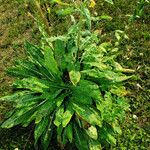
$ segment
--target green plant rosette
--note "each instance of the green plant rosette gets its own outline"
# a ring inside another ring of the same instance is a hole
[[[0,100],[14,103],[14,110],[7,115],[8,119],[0,126],[7,129],[20,124],[24,127],[27,127],[33,120],[35,124],[34,134],[35,146],[40,139],[44,149],[47,149],[54,134],[56,134],[57,141],[62,147],[68,143],[74,143],[79,150],[100,150],[105,143],[112,144],[116,144],[115,134],[121,134],[119,122],[123,120],[125,116],[125,111],[129,109],[129,107],[124,97],[127,93],[127,92],[124,86],[124,81],[132,77],[124,74],[124,72],[131,70],[125,69],[118,63],[115,60],[118,55],[118,48],[110,43],[101,43],[98,32],[91,32],[91,21],[90,14],[87,8],[82,7],[83,20],[73,24],[69,29],[67,34],[62,36],[50,37],[44,35],[40,46],[33,45],[27,42],[26,42],[25,46],[27,53],[27,59],[16,61],[16,65],[7,71],[9,74],[16,77],[16,80],[13,85],[15,91],[12,95],[3,97]]]

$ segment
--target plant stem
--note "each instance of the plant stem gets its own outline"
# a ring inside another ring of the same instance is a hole
[[[39,15],[43,22],[45,26],[45,28],[48,34],[50,35],[49,24],[44,14],[43,13],[43,12],[39,3],[37,0],[34,0],[36,8],[37,8],[38,12]]]

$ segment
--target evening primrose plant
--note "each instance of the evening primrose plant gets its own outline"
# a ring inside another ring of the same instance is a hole
[[[10,128],[20,124],[24,127],[27,127],[31,122],[35,123],[34,135],[35,141],[35,146],[40,140],[43,146],[43,149],[49,149],[49,146],[52,140],[55,136],[58,143],[62,149],[67,143],[71,143],[75,144],[76,148],[80,150],[98,150],[102,149],[102,146],[108,144],[116,144],[115,134],[121,134],[121,130],[119,124],[125,117],[125,112],[130,108],[124,97],[127,93],[127,92],[124,86],[124,81],[129,79],[133,76],[125,76],[124,72],[133,70],[125,69],[115,60],[118,55],[118,49],[115,45],[115,43],[105,42],[107,43],[101,43],[100,36],[98,31],[92,31],[92,21],[90,13],[85,4],[84,3],[77,9],[80,13],[79,21],[72,16],[74,22],[65,35],[50,37],[46,34],[41,25],[40,30],[43,36],[43,37],[39,46],[26,42],[25,46],[27,53],[27,59],[16,61],[16,65],[7,71],[9,74],[16,77],[16,81],[14,81],[13,85],[15,92],[11,95],[3,97],[0,100],[14,103],[14,111],[9,112],[8,119],[0,126],[3,128]]]

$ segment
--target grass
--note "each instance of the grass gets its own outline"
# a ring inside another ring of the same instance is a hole
[[[137,6],[136,0],[131,1],[129,0],[116,0],[114,6],[109,5],[100,1],[97,1],[96,9],[91,10],[99,15],[105,14],[110,15],[113,19],[110,21],[102,21],[93,25],[102,32],[102,40],[106,40],[109,41],[114,38],[114,31],[117,29],[124,30],[129,37],[129,40],[124,40],[120,46],[121,52],[118,59],[125,67],[134,69],[139,80],[130,81],[126,83],[130,93],[128,96],[131,107],[131,112],[128,113],[127,118],[125,122],[122,126],[123,130],[123,134],[118,138],[117,146],[112,146],[111,150],[112,149],[128,150],[146,150],[150,148],[150,119],[149,121],[150,111],[149,113],[150,107],[149,103],[150,97],[150,65],[149,67],[150,61],[150,28],[149,24],[150,20],[150,5],[146,5],[144,8],[144,14],[133,22],[129,24],[129,19],[128,15],[132,15]],[[23,48],[23,44],[24,40],[28,40],[36,43],[38,38],[37,29],[33,22],[26,14],[27,10],[25,8],[23,4],[15,2],[17,0],[0,0],[0,19],[1,26],[0,27],[0,86],[1,84],[0,93],[0,97],[7,93],[11,92],[11,84],[13,79],[5,75],[5,69],[13,65],[14,60],[19,58],[26,57]],[[8,130],[0,129],[0,137],[4,137],[0,141],[0,149],[4,150],[17,148],[22,149],[33,149],[33,136],[32,132],[33,124],[29,128],[22,128],[18,126],[14,128]],[[0,122],[4,121],[4,115],[8,110],[12,108],[12,105],[3,102],[0,106]],[[63,20],[59,19],[59,24],[56,29],[62,28],[60,32],[65,32],[67,23]],[[56,18],[54,18],[53,26],[55,26],[58,22]],[[54,30],[52,27],[52,33]],[[60,33],[59,29],[57,33]]]

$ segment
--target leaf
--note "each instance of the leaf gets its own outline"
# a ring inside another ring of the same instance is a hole
[[[68,37],[64,35],[65,36],[55,36],[45,39],[50,43],[51,43],[55,41],[60,40],[65,42],[70,38]]]
[[[62,147],[64,147],[64,145],[66,145],[69,139],[70,144],[71,142],[72,144],[73,136],[73,128],[71,123],[69,124],[65,127],[63,132],[62,135],[62,145],[63,143]]]
[[[36,96],[32,94],[27,94],[21,98],[20,99],[17,103],[16,106],[16,108],[25,107],[33,106],[34,105],[38,103],[40,103],[38,102],[42,100],[43,99],[39,96]]]
[[[68,94],[64,94],[60,95],[60,96],[56,98],[56,104],[58,108],[61,104],[62,104],[64,100],[67,95]]]
[[[91,27],[91,17],[90,13],[88,9],[84,7],[83,6],[81,10],[82,12],[82,13],[84,16],[85,17],[87,26],[90,31]]]
[[[39,78],[31,77],[33,78],[25,78],[21,80],[16,80],[14,84],[12,85],[15,87],[19,89],[28,89],[32,91],[39,92],[43,93],[44,91],[44,89],[48,89],[49,87],[48,85],[50,84],[46,81],[48,80],[37,79]]]
[[[59,71],[56,60],[55,60],[52,48],[48,47],[46,47],[45,46],[44,51],[45,65],[46,67],[49,71],[51,73],[54,75],[59,75]]]
[[[57,139],[58,143],[60,143],[61,145],[62,141],[62,136],[61,136],[63,131],[63,127],[62,126],[58,126],[60,127],[57,127]]]
[[[65,46],[64,41],[60,40],[56,40],[54,45],[54,49],[55,57],[60,56],[58,55],[63,55],[65,52]]]
[[[99,86],[93,82],[86,80],[80,80],[80,81],[79,85],[73,88],[72,96],[75,101],[83,104],[92,104],[92,99],[95,100],[101,100],[101,94],[99,88]]]
[[[120,85],[115,86],[115,85],[111,87],[110,92],[118,96],[122,96],[120,97],[125,96],[129,93],[128,92],[125,88],[124,86],[118,86]]]
[[[121,73],[117,73],[113,71],[108,70],[102,71],[95,70],[93,69],[94,70],[90,69],[92,70],[87,71],[89,70],[82,72],[85,73],[90,76],[100,78],[104,80],[105,78],[107,80],[115,83],[116,82],[117,83],[122,82],[129,79],[133,77],[134,76],[127,76]]]
[[[25,96],[31,93],[27,91],[23,91],[21,92],[17,92],[11,95],[5,96],[0,98],[0,101],[4,101],[13,102],[18,102],[25,94]]]
[[[116,144],[116,140],[115,137],[108,133],[107,134],[107,135],[109,143]]]
[[[47,128],[44,133],[43,133],[41,138],[43,147],[44,147],[44,150],[47,150],[48,146],[49,146],[52,135],[52,122],[53,116],[50,116],[49,120],[48,118],[49,122]]]
[[[112,0],[104,0],[107,2],[111,4],[114,4]]]
[[[64,106],[63,105],[59,107],[55,115],[55,118],[54,123],[57,127],[61,125],[63,119],[62,115],[63,117],[64,110]]]
[[[115,70],[119,72],[128,73],[134,73],[136,71],[132,69],[126,69],[122,67],[119,63],[115,62],[113,63],[113,67],[115,67]]]
[[[45,115],[48,115],[53,112],[53,111],[56,107],[56,106],[55,102],[53,98],[55,98],[51,95],[47,95],[46,93],[47,97],[45,99],[43,95],[43,100],[39,103],[34,106],[33,108],[37,110],[33,112],[28,119],[27,119],[23,121],[22,122],[23,126],[26,127],[27,127],[32,120],[36,120],[35,121],[36,124],[40,122]]]
[[[67,132],[66,128],[63,130],[62,137],[61,147],[64,147],[67,143],[68,141]]]
[[[107,15],[102,15],[101,14],[100,19],[111,20],[112,20],[112,17]]]
[[[100,15],[102,16],[92,17],[91,16],[92,21],[96,22],[102,20],[106,20],[111,21],[113,18],[111,16],[105,15]],[[101,33],[101,29],[100,32],[98,29],[99,33]],[[96,29],[96,31],[97,31],[97,30]]]
[[[76,147],[80,150],[88,150],[89,149],[88,142],[86,141],[88,141],[86,136],[83,130],[82,130],[75,125],[74,124],[74,129],[75,139],[75,143]]]
[[[74,111],[71,104],[69,103],[67,108],[66,109],[66,110],[63,115],[62,122],[62,126],[64,127],[68,126],[67,125],[70,121],[74,113]]]
[[[67,7],[69,8],[58,10],[57,9],[56,14],[60,16],[64,16],[73,14],[75,11],[76,10],[72,7]]]
[[[43,76],[43,75],[37,68],[38,64],[36,64],[28,60],[23,60],[25,61],[16,61],[16,65],[14,69],[16,69],[16,72],[18,68],[18,75],[21,71],[21,74],[24,70],[24,74],[26,72],[27,74],[28,72],[30,76],[44,77]],[[25,78],[27,76],[26,74]],[[9,71],[10,73],[10,70]]]
[[[73,108],[76,113],[82,118],[83,118],[83,120],[87,121],[89,123],[94,126],[97,125],[100,127],[102,126],[102,120],[99,113],[94,109],[88,106],[89,107],[75,103],[71,103],[73,104]]]
[[[66,126],[65,131],[66,129],[66,135],[70,143],[72,143],[73,139],[73,128],[71,123],[70,123]]]
[[[115,132],[121,135],[122,133],[122,131],[118,123],[114,122],[116,123],[113,123],[112,125],[114,132]]]
[[[17,77],[28,77],[35,76],[40,77],[38,76],[43,76],[35,67],[35,66],[32,62],[26,61],[17,61],[17,64],[13,67],[8,69],[7,72],[9,75]]]
[[[33,107],[23,107],[25,108],[18,109],[14,112],[12,116],[4,122],[1,126],[3,128],[10,128],[23,122],[23,121],[28,119],[32,114],[32,112],[33,114],[35,110],[33,109],[31,108]]]
[[[89,146],[90,148],[88,149],[93,150],[102,150],[101,143],[100,145],[99,141],[91,140],[89,140]]]
[[[115,32],[115,35],[118,41],[122,38],[121,37],[119,33],[117,32]]]
[[[73,70],[69,72],[69,76],[71,81],[73,85],[78,85],[76,84],[80,81],[81,75],[79,71],[73,71]]]
[[[91,138],[95,140],[97,140],[98,137],[97,128],[93,126],[90,126],[86,131],[90,138]]]
[[[75,34],[79,32],[81,26],[81,22],[79,22],[71,26],[68,30],[68,35]]]
[[[44,56],[41,50],[42,49],[38,47],[29,43],[30,42],[26,42],[25,45],[26,51],[27,49],[28,58],[29,60],[39,66],[43,66],[44,64]]]
[[[48,117],[43,118],[38,124],[36,124],[34,132],[35,144],[35,146],[37,142],[40,137],[46,129],[46,128],[48,125]]]
[[[53,112],[53,111],[56,107],[55,100],[51,97],[47,98],[47,101],[42,105],[41,106],[38,110],[36,114],[35,115],[36,118],[35,123],[39,123],[37,122],[41,121],[42,118],[46,115],[48,115]]]
[[[106,127],[108,126],[104,126],[104,127],[100,129],[99,134],[99,135],[101,139],[106,141],[111,144],[116,144],[116,140],[114,136],[113,137],[114,134],[112,128],[111,130],[111,126]]]
[[[64,41],[58,40],[56,40],[54,44],[54,50],[55,58],[57,61],[58,66],[61,71],[63,71],[65,69],[64,64],[65,64],[64,60],[65,52],[65,46]]]

